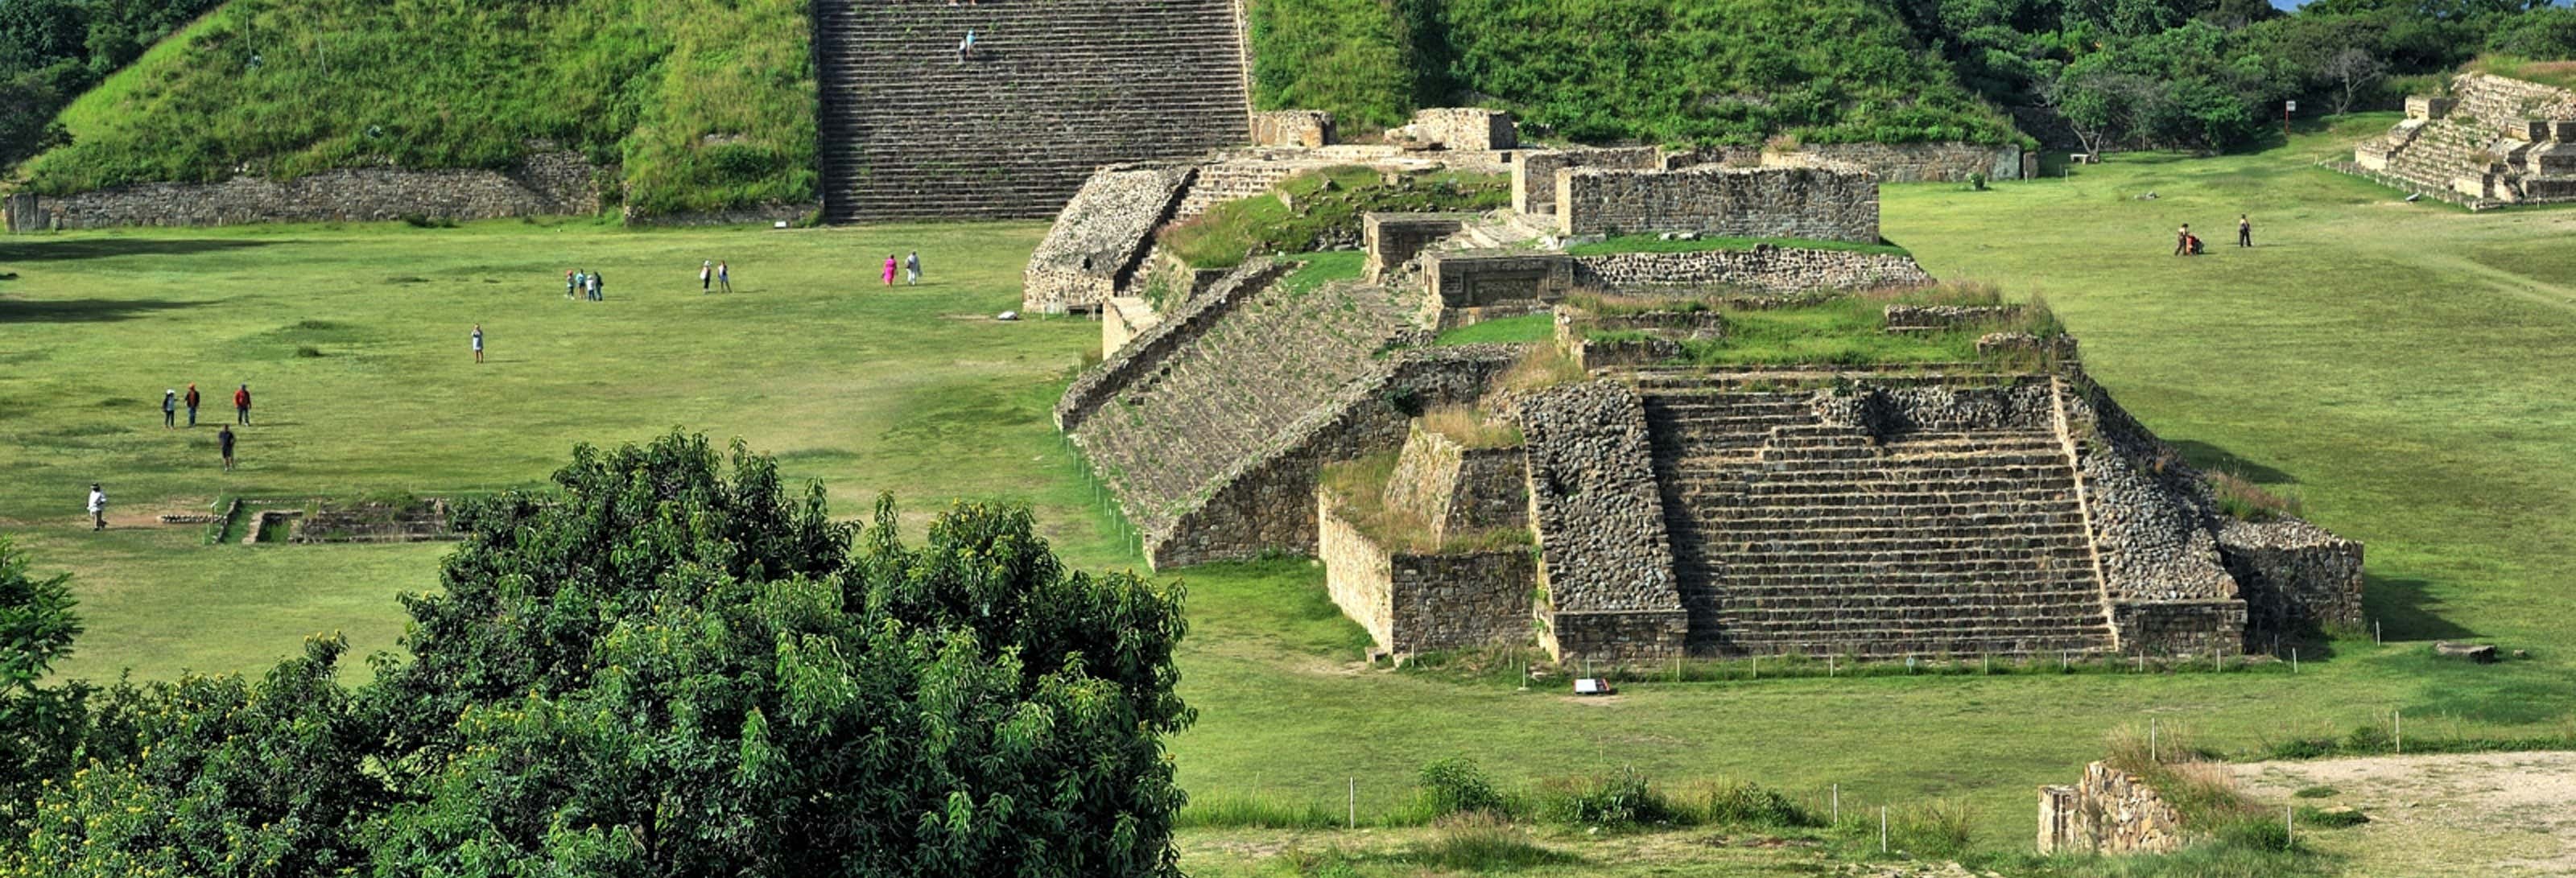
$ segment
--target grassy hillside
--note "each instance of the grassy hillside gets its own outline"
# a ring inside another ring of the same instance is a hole
[[[1251,8],[1258,102],[1266,108],[1303,107],[1331,110],[1354,132],[1400,123],[1416,107],[1456,102],[1500,103],[1547,133],[1573,140],[1756,143],[1780,133],[1816,142],[2018,139],[2008,122],[1962,87],[1948,64],[1917,45],[1889,6],[1870,0],[1465,0],[1259,0]]]
[[[238,166],[278,177],[381,162],[413,168],[504,167],[541,139],[581,150],[600,164],[618,166],[626,201],[652,213],[813,199],[814,92],[803,3],[781,0],[234,0],[79,98],[61,116],[74,142],[31,160],[24,169],[35,191],[61,193],[142,181],[201,181],[227,178]]]

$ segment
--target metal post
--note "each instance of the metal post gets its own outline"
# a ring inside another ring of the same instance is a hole
[[[1881,806],[1880,811],[1880,830],[1881,850],[1882,854],[1888,853],[1888,819],[1886,806]]]
[[[2158,744],[2158,720],[2151,716],[2150,724],[2151,763],[2160,763]]]
[[[1356,829],[1356,781],[1353,777],[1348,780],[1347,804],[1348,810],[1348,824],[1351,829]]]
[[[1838,826],[1840,821],[1839,792],[1839,783],[1832,784],[1831,800],[1832,820],[1833,824]]]
[[[2372,626],[2374,633],[2374,644],[2379,645],[2383,643],[2381,623],[2377,620],[2373,620]]]
[[[2392,715],[2394,719],[2394,741],[2396,753],[2402,756],[2403,750],[2403,739],[2402,710],[2392,710]]]
[[[1828,657],[1829,671],[1829,679],[1835,675],[1835,663],[1836,657],[1829,653]]]
[[[1757,654],[1752,657],[1751,670],[1751,679],[1758,680],[1759,676],[1759,656]]]
[[[2294,804],[2285,803],[2284,810],[2285,844],[2285,850],[2295,845]]]
[[[2292,668],[2295,676],[2298,672],[2298,651],[2294,646],[2291,650],[2291,656]]]

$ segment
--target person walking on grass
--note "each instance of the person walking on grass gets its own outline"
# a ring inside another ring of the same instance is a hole
[[[577,298],[577,291],[582,284],[577,270],[568,270],[566,276],[566,283],[565,287],[567,300],[573,300]]]
[[[165,395],[161,405],[164,415],[165,429],[171,429],[176,427],[176,414],[178,406],[178,397],[175,389],[165,389]]]
[[[908,251],[904,264],[906,275],[906,286],[917,285],[921,275],[921,264],[917,251]]]
[[[93,531],[101,531],[105,528],[104,513],[107,503],[107,496],[99,483],[93,483],[90,489],[87,502],[87,509],[93,520]]]
[[[732,292],[729,276],[729,265],[724,262],[717,262],[716,271],[717,284],[721,292],[728,294]]]
[[[474,360],[478,365],[484,362],[484,334],[479,324],[475,324],[470,335],[471,347]]]
[[[2188,223],[2182,225],[2178,231],[2174,255],[2189,255],[2190,243],[2192,237]]]
[[[218,438],[222,469],[227,472],[234,470],[235,451],[237,434],[230,430],[230,425],[225,425],[220,430]]]
[[[197,422],[197,414],[202,398],[197,386],[192,382],[187,389],[183,399],[188,415],[188,427],[193,428]]]
[[[2239,247],[2248,248],[2252,247],[2251,236],[2250,218],[2245,214],[2240,214],[2237,239]]]
[[[237,424],[246,425],[251,424],[250,417],[252,401],[251,395],[245,383],[240,385],[233,396],[233,401],[237,411]]]
[[[890,287],[894,285],[898,262],[898,258],[890,253],[884,264],[882,272],[882,278],[884,285]]]
[[[702,265],[698,276],[701,282],[702,294],[710,292],[713,274],[713,261],[702,260]]]

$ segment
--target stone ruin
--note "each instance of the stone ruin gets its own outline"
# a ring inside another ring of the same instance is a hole
[[[2183,820],[2179,812],[2138,776],[2097,761],[2088,765],[2082,778],[2077,784],[2043,786],[2039,792],[2037,850],[2040,855],[2145,854],[2170,854],[2184,845]]]
[[[1712,230],[1755,238],[1876,237],[1876,184],[1865,169],[1706,166],[1686,157],[1605,151],[1516,153],[1515,204],[1548,204],[1549,213],[1373,214],[1364,218],[1365,276],[1313,286],[1284,284],[1296,264],[1262,257],[1223,273],[1124,337],[1105,337],[1104,362],[1072,382],[1055,419],[1141,532],[1148,563],[1163,568],[1289,552],[1321,558],[1333,599],[1392,654],[1536,644],[1561,661],[1659,663],[1683,656],[2209,655],[2360,620],[2361,547],[2294,518],[2253,524],[2224,516],[2207,481],[2085,376],[2070,338],[1995,331],[1976,341],[1977,362],[1894,366],[1699,366],[1684,351],[1729,330],[1717,306],[1774,307],[1932,282],[1906,255],[1765,244],[1670,252],[1572,252],[1567,217],[1610,208],[1636,223],[1621,232],[1684,239]],[[1888,332],[1962,332],[2005,321],[2016,308],[1889,305]],[[1553,338],[1520,344],[1433,344],[1441,332],[1503,317],[1551,314]],[[1170,173],[1118,168],[1094,178],[1171,204]],[[1671,306],[1595,314],[1577,294],[1609,294]],[[1619,174],[1618,196],[1568,196],[1570,181]],[[1568,365],[1544,381],[1523,377],[1550,349]],[[1068,214],[1058,233],[1097,222]]]
[[[2477,207],[2576,200],[2576,92],[2482,73],[2464,73],[2451,80],[2450,96],[2417,96],[2406,99],[2406,117],[2381,138],[2361,144],[2354,153],[2357,168],[2388,181],[2433,192]]]

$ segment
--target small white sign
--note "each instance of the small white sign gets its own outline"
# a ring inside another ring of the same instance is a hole
[[[2297,108],[2297,103],[2294,99],[2286,102],[2286,111],[2291,112],[2295,112]]]
[[[1595,678],[1580,678],[1575,681],[1575,693],[1579,695],[1594,695],[1601,694],[1605,688],[1603,680]]]

